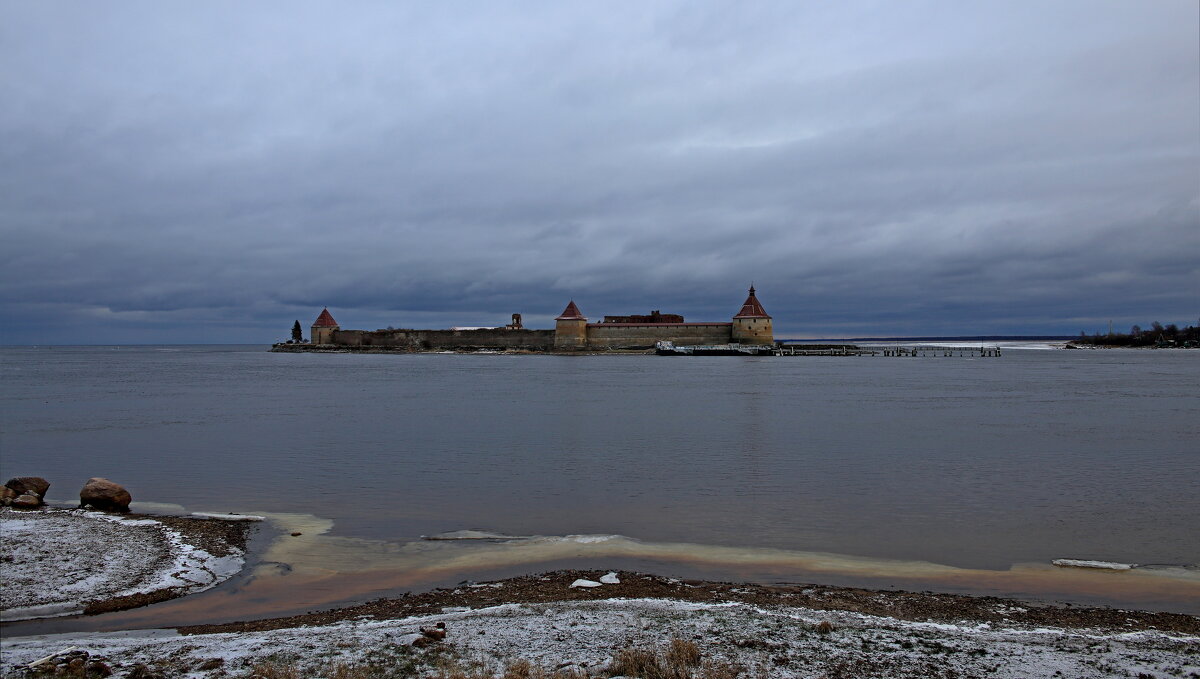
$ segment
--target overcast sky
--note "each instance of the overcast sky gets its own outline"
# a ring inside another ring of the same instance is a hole
[[[286,336],[295,318],[307,327],[326,304],[344,328],[492,326],[521,311],[530,327],[546,327],[572,298],[589,317],[660,310],[696,320],[726,320],[737,311],[752,280],[781,337],[1074,333],[1152,322],[1196,324],[1200,311],[1200,8],[1195,0],[1048,2],[509,2],[338,3],[260,2],[5,2],[0,5],[0,303],[4,343],[268,342]]]

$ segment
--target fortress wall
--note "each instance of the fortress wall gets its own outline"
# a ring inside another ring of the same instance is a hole
[[[517,349],[544,350],[553,348],[554,330],[516,330],[494,329],[466,330],[420,330],[402,329],[370,331],[355,330],[334,332],[330,343],[341,346],[382,347],[417,350],[462,349],[470,348],[485,349]]]
[[[346,346],[362,346],[362,337],[366,331],[359,330],[333,330],[330,334],[327,344]],[[319,343],[315,337],[313,343]]]
[[[588,348],[651,348],[657,341],[665,340],[684,345],[695,344],[725,344],[731,341],[732,323],[701,323],[685,324],[651,324],[643,325],[621,324],[588,324],[587,329]]]
[[[433,330],[411,331],[423,348],[438,349],[472,348],[487,349],[510,349],[551,350],[554,345],[554,330],[529,330],[482,329],[478,330]]]
[[[484,329],[474,330],[426,330],[399,329],[370,331],[358,330],[332,330],[328,345],[355,347],[377,347],[384,349],[420,351],[439,350],[502,349],[551,350],[555,348],[555,330],[527,330]],[[582,349],[651,349],[657,341],[666,340],[682,345],[697,344],[723,344],[731,342],[733,323],[635,324],[587,324],[587,345]]]

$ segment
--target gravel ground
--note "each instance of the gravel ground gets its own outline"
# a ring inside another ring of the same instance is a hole
[[[575,670],[579,675],[609,676],[614,655],[627,648],[662,649],[675,637],[692,641],[701,649],[707,664],[732,670],[723,676],[766,677],[960,677],[1200,677],[1200,637],[1152,630],[1126,631],[1034,626],[1015,624],[913,622],[896,618],[794,606],[633,598],[509,604],[466,610],[449,607],[435,614],[387,620],[353,619],[322,626],[188,635],[166,630],[18,638],[3,641],[3,665],[11,677],[24,676],[16,666],[73,646],[103,659],[121,676],[141,664],[169,677],[265,677],[262,662],[269,660],[277,676],[318,677],[353,676],[378,677],[443,676],[447,662],[459,667],[496,672],[518,658],[548,670]],[[445,624],[447,639],[418,649],[411,643],[439,623]],[[353,675],[347,669],[369,667],[376,673]],[[569,579],[550,576],[557,587],[566,589]],[[611,585],[609,595],[620,594],[621,585]]]
[[[2,508],[0,514],[0,618],[6,621],[82,613],[97,613],[134,607],[208,589],[238,572],[244,563],[245,524],[173,517],[145,517],[49,508],[31,511]]]
[[[306,625],[313,626],[366,618],[385,620],[432,614],[448,608],[482,608],[508,603],[532,604],[609,599],[613,597],[665,599],[711,604],[733,602],[762,606],[790,606],[819,610],[852,612],[907,621],[956,624],[965,620],[975,623],[1110,630],[1116,632],[1152,630],[1200,637],[1200,617],[1181,614],[1030,602],[994,597],[868,589],[813,585],[768,585],[687,580],[630,572],[619,572],[619,587],[572,588],[568,585],[578,579],[597,581],[606,573],[593,571],[563,570],[482,583],[465,582],[456,587],[439,589],[337,609],[287,617],[214,625],[202,625],[179,628],[186,633],[240,632],[259,631]]]

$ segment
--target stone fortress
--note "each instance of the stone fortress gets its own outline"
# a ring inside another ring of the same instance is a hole
[[[275,351],[472,351],[493,350],[575,352],[618,350],[651,350],[658,341],[669,341],[679,345],[773,345],[772,316],[766,313],[752,285],[745,301],[730,322],[687,322],[682,316],[654,311],[649,315],[629,316],[605,316],[602,322],[592,323],[572,300],[557,318],[554,330],[524,329],[519,314],[514,314],[512,323],[505,327],[434,330],[393,329],[373,330],[342,330],[326,307],[310,328],[310,342],[296,341],[274,345]]]

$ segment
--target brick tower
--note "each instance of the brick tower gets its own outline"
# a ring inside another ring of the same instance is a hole
[[[736,343],[761,345],[774,343],[771,316],[766,313],[761,304],[757,299],[755,289],[752,285],[749,289],[749,296],[743,304],[740,311],[732,318],[732,342]]]
[[[312,344],[331,344],[333,332],[341,328],[331,315],[326,307],[311,326],[310,340]]]
[[[556,328],[554,344],[556,349],[582,349],[587,347],[587,318],[583,316],[572,299],[560,316],[556,317]]]

